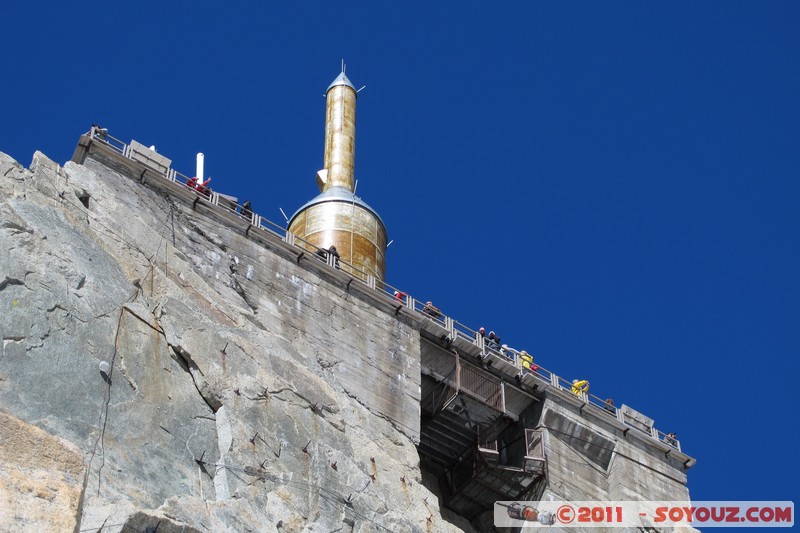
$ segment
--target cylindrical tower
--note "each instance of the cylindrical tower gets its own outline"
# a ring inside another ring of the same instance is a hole
[[[324,168],[317,173],[317,183],[321,191],[319,195],[303,206],[293,215],[289,223],[289,231],[308,243],[307,248],[313,252],[335,246],[342,262],[340,268],[364,279],[370,275],[382,281],[385,277],[385,253],[388,240],[385,225],[377,213],[355,194],[354,164],[355,146],[355,116],[357,92],[343,71],[328,88],[326,95],[326,112]]]
[[[322,192],[334,186],[341,186],[353,191],[354,187],[355,131],[356,98],[358,94],[343,72],[329,87],[326,94],[326,115],[324,161],[323,167],[327,172],[327,178],[320,188]]]

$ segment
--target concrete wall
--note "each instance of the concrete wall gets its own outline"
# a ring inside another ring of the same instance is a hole
[[[662,500],[683,501],[689,499],[686,472],[682,463],[668,456],[658,448],[634,436],[627,436],[621,431],[597,418],[581,415],[576,407],[566,404],[553,394],[545,400],[540,424],[547,429],[546,450],[548,461],[548,479],[546,497],[558,500],[621,500]]]

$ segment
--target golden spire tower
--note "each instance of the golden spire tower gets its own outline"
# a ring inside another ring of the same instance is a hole
[[[335,246],[343,262],[342,269],[364,279],[371,275],[382,281],[385,276],[385,255],[387,235],[383,222],[377,213],[355,194],[354,162],[355,156],[355,119],[357,92],[343,71],[326,90],[326,110],[324,168],[317,172],[317,181],[321,194],[302,206],[292,217],[289,223],[289,231],[310,244],[309,249],[314,251],[318,248],[328,249]]]

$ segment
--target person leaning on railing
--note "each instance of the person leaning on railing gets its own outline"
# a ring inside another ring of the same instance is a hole
[[[486,343],[488,347],[499,351],[501,347],[501,338],[496,335],[494,331],[491,331],[486,339]]]
[[[613,414],[617,413],[616,412],[616,409],[614,404],[614,400],[611,398],[607,398],[604,402],[603,408],[609,412]]]
[[[572,383],[572,387],[571,389],[574,394],[579,395],[583,394],[588,393],[589,389],[589,385],[590,385],[588,380],[579,380],[575,379]]]
[[[99,125],[97,124],[93,124],[92,127],[97,135],[102,139],[105,139],[108,135],[108,130],[107,128],[103,128]]]
[[[329,255],[334,257],[334,267],[338,269],[339,267],[340,254],[338,252],[335,246],[331,245],[328,250]]]
[[[210,189],[206,186],[211,182],[212,178],[209,177],[206,181],[202,182],[201,183],[197,177],[192,177],[187,181],[186,185],[190,188],[205,196],[207,196]]]
[[[242,204],[240,213],[243,217],[249,220],[252,219],[252,214],[253,214],[251,200],[247,200]]]
[[[534,357],[524,350],[519,353],[520,359],[523,370],[529,373],[534,373],[539,367],[534,362]]]
[[[340,254],[338,252],[335,245],[331,245],[328,249],[320,248],[317,249],[316,253],[323,261],[327,262],[329,256],[334,256],[334,267],[338,269],[339,267]]]
[[[443,315],[438,307],[434,306],[431,301],[427,301],[422,311],[425,314],[435,319],[440,319]]]

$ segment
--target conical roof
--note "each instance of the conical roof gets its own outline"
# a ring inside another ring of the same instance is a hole
[[[343,71],[330,85],[327,89],[325,94],[333,88],[333,87],[342,85],[347,86],[351,88],[355,91],[356,89],[347,77]]]

